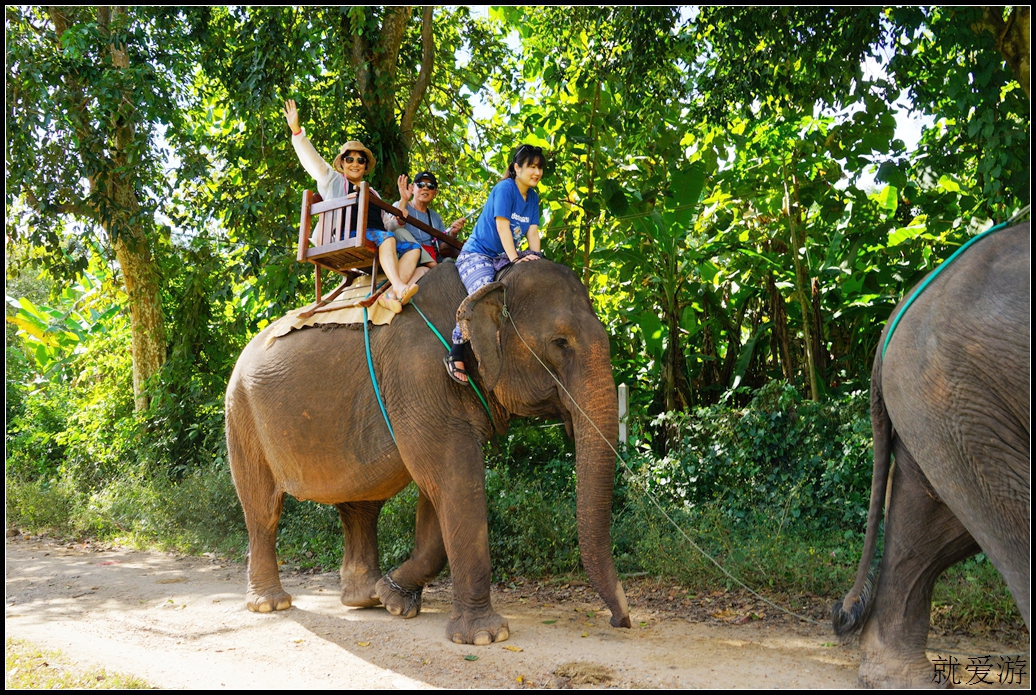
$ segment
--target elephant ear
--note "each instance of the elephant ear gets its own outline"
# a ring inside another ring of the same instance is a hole
[[[461,304],[457,312],[457,319],[463,338],[470,343],[479,364],[479,370],[487,389],[492,390],[500,378],[502,366],[502,348],[500,342],[501,317],[505,299],[504,286],[502,282],[493,282],[485,285],[467,297]]]

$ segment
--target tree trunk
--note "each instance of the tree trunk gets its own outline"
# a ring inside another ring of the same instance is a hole
[[[430,82],[434,63],[433,6],[425,6],[422,12],[422,60],[419,72],[406,97],[400,83],[410,82],[399,75],[398,56],[412,12],[411,6],[389,6],[384,11],[379,32],[361,34],[354,30],[347,18],[343,19],[343,27],[351,43],[351,61],[356,74],[356,89],[365,113],[364,124],[371,141],[365,144],[371,149],[377,160],[377,173],[373,185],[386,197],[396,190],[396,182],[399,175],[409,171],[409,154],[412,143],[414,118]],[[397,106],[397,102],[405,102],[405,106]]]
[[[987,6],[982,8],[983,19],[970,27],[975,33],[989,32],[994,36],[996,47],[1007,63],[1023,90],[1027,98],[1031,100],[1030,69],[1031,61],[1030,18],[1031,8],[1027,6],[1017,6],[1012,9],[1007,19],[1003,20],[1003,6]]]
[[[796,217],[800,214],[800,208],[797,204],[793,206],[788,180],[787,168],[784,172],[785,204],[783,211],[789,225],[790,249],[795,270],[796,286],[796,294],[801,308],[807,376],[812,400],[816,402],[820,400],[820,394],[814,358],[811,324],[812,312],[807,298],[810,285],[808,273],[799,255],[799,249],[805,246],[804,236],[800,239]]]
[[[149,405],[149,395],[146,387],[148,380],[160,371],[166,356],[166,338],[158,277],[147,241],[142,232],[125,230],[116,237],[114,245],[117,259],[120,266],[129,300],[131,325],[134,401],[136,411],[146,410]]]
[[[821,378],[826,380],[829,361],[828,354],[823,328],[819,278],[813,277],[811,283],[811,316],[813,341],[812,346],[815,364]]]
[[[596,159],[597,149],[595,120],[600,98],[600,79],[595,83],[595,96],[590,118],[590,140],[589,144],[590,150],[587,157],[587,191],[586,201],[592,201],[594,194],[594,185],[596,173]],[[590,267],[590,255],[592,236],[589,211],[583,208],[583,237],[584,241],[583,258],[583,284],[589,291]]]
[[[777,355],[782,374],[789,384],[793,382],[795,369],[792,359],[793,355],[790,346],[788,326],[788,320],[784,299],[777,287],[771,272],[767,272],[766,277],[770,308],[770,316],[773,323],[773,328],[771,332],[771,339],[774,345],[773,354]]]

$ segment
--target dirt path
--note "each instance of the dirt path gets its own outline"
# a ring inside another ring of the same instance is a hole
[[[835,688],[856,687],[856,649],[835,645],[829,629],[801,623],[786,625],[767,617],[733,625],[737,611],[724,607],[722,594],[715,594],[716,607],[687,618],[648,607],[654,599],[637,600],[638,590],[629,591],[634,629],[612,630],[597,594],[579,583],[549,588],[539,585],[494,589],[494,607],[510,621],[511,639],[483,648],[450,644],[444,637],[451,604],[448,580],[433,583],[424,593],[423,611],[417,619],[403,621],[380,609],[347,609],[338,602],[338,575],[283,573],[283,585],[295,598],[292,610],[264,615],[249,613],[243,606],[244,568],[215,559],[185,557],[17,536],[6,541],[6,636],[30,640],[42,647],[62,650],[69,658],[138,676],[162,688],[284,688],[577,687],[586,684],[625,687],[732,687]],[[953,649],[995,653],[1015,650],[996,644],[955,644]]]

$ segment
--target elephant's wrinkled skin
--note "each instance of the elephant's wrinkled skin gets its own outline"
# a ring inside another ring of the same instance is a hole
[[[495,427],[470,387],[451,382],[443,365],[444,347],[414,309],[408,308],[389,325],[371,328],[371,347],[380,388],[399,445],[394,444],[375,398],[364,355],[362,329],[304,329],[267,343],[265,330],[244,349],[229,382],[226,399],[227,443],[233,477],[245,514],[249,537],[247,607],[260,611],[287,609],[292,601],[279,582],[275,550],[276,530],[285,494],[337,506],[344,527],[345,549],[341,570],[343,604],[350,606],[384,605],[391,613],[411,618],[420,611],[420,588],[437,576],[449,559],[454,589],[454,611],[447,628],[448,637],[458,643],[486,644],[508,638],[507,621],[493,611],[490,599],[490,562],[482,448]],[[545,260],[517,264],[468,299],[453,263],[441,264],[423,278],[415,302],[444,337],[449,335],[458,316],[470,343],[467,367],[488,391],[496,427],[503,431],[510,416],[560,417],[576,440],[578,535],[583,562],[591,582],[612,612],[612,626],[630,626],[628,607],[611,558],[610,517],[614,470],[613,446],[617,436],[617,403],[606,332],[593,311],[586,291],[569,269]],[[413,480],[419,488],[415,549],[407,561],[384,578],[378,562],[376,522],[383,503]],[[520,341],[502,309],[505,303],[524,339],[552,369],[605,437],[597,433]]]
[[[950,565],[983,551],[1002,575],[1030,627],[1030,409],[1030,229],[1027,223],[989,235],[967,250],[919,296],[899,324],[882,359],[883,332],[872,374],[871,406],[874,441],[874,473],[865,549],[855,585],[833,611],[836,631],[844,636],[860,630],[861,682],[878,687],[933,687],[933,668],[925,655],[933,586],[938,576]],[[896,456],[885,528],[884,551],[875,584],[867,574],[873,556],[892,455]]]

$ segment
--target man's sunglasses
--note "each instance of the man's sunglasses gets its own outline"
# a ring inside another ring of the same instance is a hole
[[[422,189],[437,190],[437,185],[433,183],[429,182],[421,181],[423,182],[418,182],[414,184],[418,188]]]
[[[363,156],[353,156],[347,155],[342,158],[345,163],[353,163],[354,161],[362,165],[367,164],[367,158]]]

